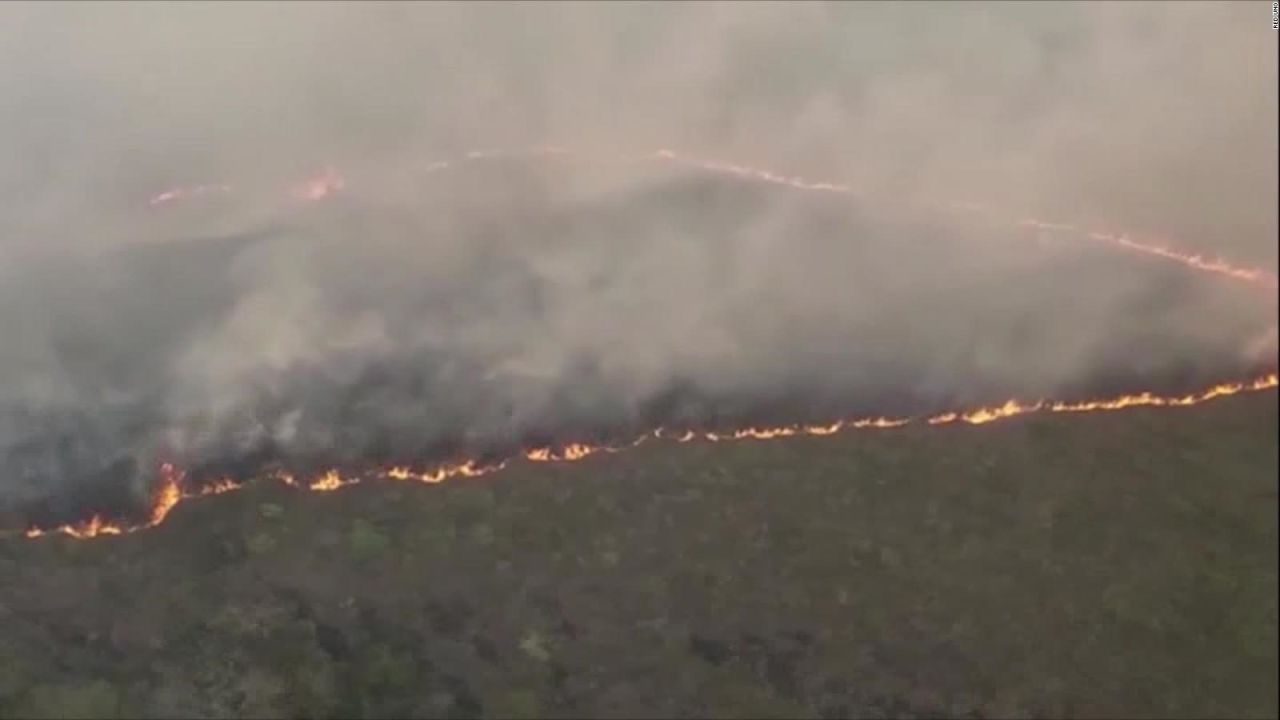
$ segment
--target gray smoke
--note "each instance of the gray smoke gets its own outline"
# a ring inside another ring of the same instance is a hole
[[[1200,251],[1274,269],[1277,180],[1276,42],[1265,3],[1091,4],[216,4],[60,5],[7,3],[0,14],[0,228],[0,512],[44,521],[74,517],[86,507],[126,508],[143,494],[160,457],[209,474],[436,459],[586,438],[624,436],[657,425],[698,426],[932,411],[1019,396],[1072,397],[1137,387],[1181,388],[1275,364],[1274,304],[1262,294],[1059,234],[938,211],[937,201],[970,200],[1024,215],[1131,229]],[[665,147],[804,176],[848,180],[875,201],[770,186],[665,163],[606,159]],[[479,158],[430,174],[430,163],[480,148],[564,145],[598,158]],[[332,164],[349,184],[331,200],[302,208],[288,199],[288,184]],[[230,182],[235,192],[152,209],[146,199],[167,186]]]

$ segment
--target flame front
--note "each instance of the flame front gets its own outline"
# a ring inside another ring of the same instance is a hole
[[[1178,396],[1161,396],[1146,392],[1101,399],[1073,402],[1039,400],[1031,402],[1010,400],[1000,405],[948,412],[931,416],[892,418],[880,417],[843,420],[827,424],[748,428],[725,432],[685,430],[675,434],[660,428],[622,445],[595,445],[572,443],[563,446],[535,448],[524,452],[522,457],[531,462],[575,462],[600,453],[615,453],[640,444],[651,438],[683,443],[695,441],[716,442],[771,439],[802,436],[827,437],[850,429],[892,429],[920,423],[932,426],[961,423],[975,425],[1036,413],[1078,413],[1122,410],[1140,407],[1189,407],[1220,398],[1248,392],[1266,391],[1280,386],[1280,375],[1273,372],[1248,381],[1218,384],[1196,393]],[[182,489],[183,473],[167,463],[160,467],[160,477],[148,521],[137,525],[123,525],[106,521],[96,515],[83,522],[48,528],[30,528],[24,534],[30,539],[58,533],[80,540],[135,532],[160,525],[181,501],[243,489],[248,483],[224,479],[187,492]],[[359,483],[364,477],[435,484],[457,477],[474,478],[496,473],[508,466],[509,460],[485,465],[471,459],[426,469],[395,466],[358,475],[344,475],[336,469],[323,472],[307,483],[298,483],[291,474],[277,473],[269,476],[290,487],[318,492],[331,492]]]
[[[311,482],[308,486],[311,491],[328,492],[333,491],[354,483],[358,482],[357,478],[344,478],[335,470],[330,470]]]

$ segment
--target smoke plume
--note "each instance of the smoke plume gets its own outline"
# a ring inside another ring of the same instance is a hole
[[[1017,397],[1071,399],[1134,390],[1181,392],[1276,365],[1274,288],[1244,287],[1090,241],[1080,232],[1020,226],[1017,219],[1043,217],[1135,232],[1275,272],[1277,174],[1276,38],[1264,3],[878,4],[39,4],[5,3],[0,13],[0,212],[0,525],[65,522],[91,511],[127,513],[148,493],[160,462],[174,462],[199,478],[493,455],[547,443],[631,436],[646,429],[932,413]],[[856,194],[813,192],[655,157],[658,149],[848,183]],[[307,203],[289,189],[329,167],[342,174],[342,190]],[[467,154],[477,149],[571,147],[572,153]],[[148,203],[160,190],[206,186],[172,203]],[[997,209],[1010,220],[947,208],[957,200]]]

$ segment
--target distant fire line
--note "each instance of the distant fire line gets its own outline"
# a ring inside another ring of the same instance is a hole
[[[1264,269],[1238,267],[1220,258],[1209,258],[1197,253],[1181,251],[1158,243],[1139,241],[1128,235],[1093,230],[1075,225],[1028,218],[1020,221],[1008,220],[1012,224],[1044,230],[1071,232],[1086,238],[1182,264],[1193,269],[1225,275],[1238,280],[1257,283],[1273,288],[1280,288],[1280,281],[1275,273]],[[632,162],[664,162],[697,169],[705,172],[804,190],[856,196],[859,192],[849,184],[813,180],[754,167],[685,155],[669,149],[660,149],[652,152],[636,154],[614,153],[604,158]],[[580,153],[558,146],[545,145],[513,150],[473,150],[463,153],[456,160],[440,160],[428,163],[423,168],[422,173],[433,173],[478,160],[520,157],[587,157],[588,153]],[[301,202],[316,202],[332,196],[346,189],[346,181],[334,167],[328,165],[322,173],[294,184],[289,193],[294,200]],[[169,189],[151,196],[148,204],[155,206],[215,193],[232,193],[232,185],[221,183]],[[974,212],[999,217],[999,213],[980,203],[954,201],[939,203],[939,207]]]

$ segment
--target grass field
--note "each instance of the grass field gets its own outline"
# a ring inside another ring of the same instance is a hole
[[[518,465],[492,477],[433,486],[374,484],[326,494],[301,493],[273,484],[182,505],[163,526],[135,535],[84,542],[61,538],[0,541],[0,716],[630,716],[1277,716],[1277,403],[1274,391],[1185,409],[1026,418],[979,427],[916,428],[764,442],[651,444],[626,453],[562,465]]]

